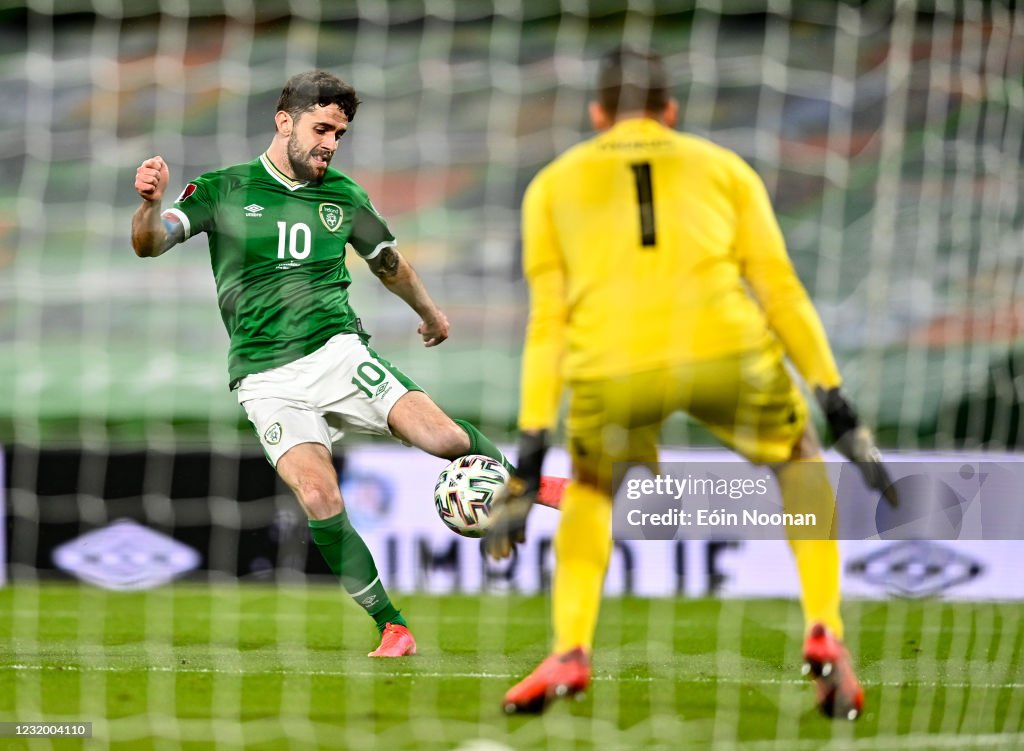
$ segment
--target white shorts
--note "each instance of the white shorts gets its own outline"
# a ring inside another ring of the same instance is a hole
[[[239,384],[238,397],[255,429],[269,461],[275,468],[281,456],[292,447],[301,443],[319,443],[330,449],[347,431],[389,436],[388,415],[395,403],[410,390],[419,390],[415,384],[386,360],[382,359],[355,334],[347,333],[334,336],[318,350],[293,362],[243,378]]]

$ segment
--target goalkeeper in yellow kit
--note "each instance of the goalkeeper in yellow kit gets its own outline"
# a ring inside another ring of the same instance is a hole
[[[553,698],[585,691],[590,679],[590,655],[612,538],[613,463],[656,464],[660,427],[670,413],[685,411],[749,461],[770,466],[777,476],[786,510],[827,510],[824,539],[790,539],[799,574],[806,627],[804,650],[807,668],[816,680],[819,706],[826,714],[854,719],[861,710],[864,696],[841,641],[838,543],[834,540],[834,497],[804,399],[783,363],[787,356],[819,399],[840,451],[856,462],[870,485],[890,494],[888,479],[870,434],[840,391],[841,379],[821,322],[794,270],[762,180],[737,154],[703,139],[672,130],[678,113],[659,57],[619,49],[602,60],[596,99],[588,110],[597,135],[567,151],[540,172],[527,189],[523,203],[523,264],[530,291],[530,313],[522,368],[519,471],[497,503],[495,526],[485,542],[492,557],[505,557],[524,537],[526,516],[537,490],[549,432],[555,427],[564,385],[570,392],[566,431],[573,467],[555,540],[556,566],[553,582],[554,651],[537,669],[505,694],[507,712],[541,712]]]

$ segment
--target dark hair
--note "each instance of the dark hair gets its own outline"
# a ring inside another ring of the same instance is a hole
[[[597,83],[597,101],[609,116],[614,117],[620,112],[643,111],[649,113],[660,113],[669,102],[668,80],[662,59],[658,54],[640,52],[627,47],[620,47],[606,54],[600,61]]]
[[[314,70],[295,75],[287,81],[278,99],[276,111],[286,111],[296,120],[303,112],[312,111],[317,105],[326,107],[334,103],[344,112],[349,121],[353,120],[360,101],[353,87],[327,71]]]

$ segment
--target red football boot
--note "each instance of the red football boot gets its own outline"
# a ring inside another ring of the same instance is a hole
[[[416,654],[416,644],[412,635],[406,626],[388,623],[385,627],[379,647],[367,655],[371,657],[399,657]]]
[[[804,641],[804,658],[803,673],[812,677],[816,682],[817,704],[821,712],[828,717],[854,720],[863,712],[864,692],[854,672],[847,649],[822,623],[815,623]]]
[[[508,714],[534,714],[542,712],[555,698],[567,698],[583,694],[589,685],[591,672],[589,658],[581,647],[564,653],[550,655],[530,674],[510,689],[505,695],[503,701],[503,709]]]

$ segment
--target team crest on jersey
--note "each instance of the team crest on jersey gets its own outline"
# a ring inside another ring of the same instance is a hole
[[[342,210],[338,205],[329,203],[323,203],[319,205],[318,213],[322,223],[329,231],[334,232],[340,228],[343,222],[344,215]]]
[[[267,443],[271,445],[275,445],[279,443],[282,437],[283,432],[280,423],[276,422],[266,430],[264,434],[264,438]]]

